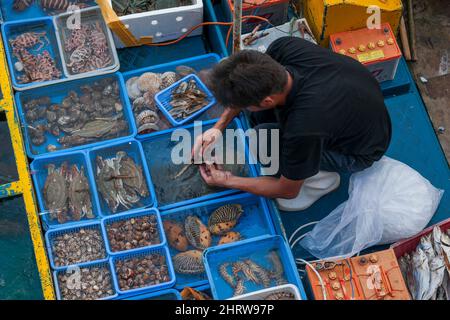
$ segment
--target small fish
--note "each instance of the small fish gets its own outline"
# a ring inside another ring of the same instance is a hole
[[[431,239],[431,234],[427,236],[423,236],[420,240],[419,246],[423,251],[427,257],[428,261],[431,262],[431,261],[436,255],[434,248],[433,250],[433,245]]]
[[[450,262],[450,236],[445,233],[441,233],[441,248],[443,252],[443,255],[447,262]],[[449,271],[450,273],[450,270],[448,270]]]
[[[399,261],[399,265],[408,288],[411,296],[414,297],[415,295],[415,285],[413,271],[411,257],[409,254],[406,254],[400,258]]]
[[[230,264],[231,263],[223,263],[219,268],[219,272],[221,276],[229,286],[230,285],[233,289],[236,285],[234,281],[234,277],[229,274],[227,270],[227,269]]]
[[[430,272],[427,257],[423,251],[419,246],[413,253],[412,256],[413,276],[414,274],[415,286],[416,288],[414,298],[416,300],[423,300],[424,297],[428,290],[430,282]]]
[[[437,255],[443,255],[443,251],[441,246],[441,242],[442,232],[439,226],[435,226],[433,229],[432,235],[433,241],[433,246],[434,250]]]
[[[423,300],[429,300],[431,299],[435,301],[438,288],[440,287],[443,281],[445,272],[446,272],[445,263],[443,257],[437,256],[432,258],[429,265],[430,271],[430,282],[428,290],[426,294],[424,295]]]

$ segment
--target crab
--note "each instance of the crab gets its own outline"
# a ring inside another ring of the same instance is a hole
[[[130,157],[123,151],[119,151],[116,156],[120,159],[120,163],[119,172],[122,177],[124,186],[131,188],[131,189],[142,197],[146,197],[149,193],[145,179],[142,171],[142,167],[136,164],[131,157]]]
[[[108,160],[103,160],[102,156],[97,156],[96,160],[97,168],[96,181],[98,189],[105,202],[106,202],[110,210],[114,213],[116,212],[119,205],[116,194],[115,189],[114,169],[108,164]]]
[[[39,46],[36,50],[36,51],[40,51],[46,43],[41,39],[43,39],[48,43],[50,42],[49,41],[46,35],[46,34],[45,30],[44,32],[26,32],[21,34],[14,39],[13,40],[9,40],[11,47],[15,50],[30,48],[32,48],[37,45],[39,45]]]
[[[73,220],[79,221],[85,216],[89,219],[95,218],[92,211],[92,205],[90,197],[88,181],[84,173],[84,169],[83,165],[80,170],[77,165],[73,164],[71,168],[70,172],[68,176],[69,184],[68,188],[69,202],[69,207],[72,214]]]
[[[65,177],[67,170],[67,162],[64,162],[58,170],[54,164],[49,164],[47,168],[48,168],[48,174],[44,185],[43,192],[44,199],[45,205],[49,212],[52,220],[57,219],[59,223],[63,223],[67,221],[67,208],[68,194],[66,182]]]

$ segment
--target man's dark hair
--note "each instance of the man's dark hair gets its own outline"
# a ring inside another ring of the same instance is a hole
[[[283,92],[287,82],[286,69],[280,64],[269,56],[260,52],[253,50],[244,50],[223,60],[213,68],[209,76],[208,83],[218,102],[225,107],[243,108],[251,106],[259,106],[263,99],[269,95]]]

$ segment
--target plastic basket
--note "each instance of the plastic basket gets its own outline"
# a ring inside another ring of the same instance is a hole
[[[103,145],[108,142],[115,141],[120,141],[136,135],[135,128],[131,125],[133,117],[131,109],[125,94],[123,78],[120,73],[109,74],[96,77],[75,80],[64,84],[56,84],[52,86],[38,88],[24,92],[20,92],[16,93],[15,99],[18,111],[19,118],[24,129],[23,131],[25,138],[25,146],[27,154],[30,158],[36,158],[49,152],[47,148],[49,144],[59,147],[61,146],[55,137],[49,133],[45,134],[46,138],[46,142],[39,146],[32,145],[30,136],[27,129],[30,124],[26,119],[25,115],[24,104],[28,101],[32,99],[48,96],[51,98],[51,104],[60,104],[72,89],[80,94],[80,88],[85,85],[90,85],[96,81],[103,79],[113,79],[118,81],[120,90],[120,101],[123,106],[123,115],[128,125],[127,133],[123,136],[106,140],[92,142],[64,149],[53,151],[51,155],[66,153],[64,152],[78,150],[86,148],[87,146],[92,147]],[[62,132],[60,136],[65,136]]]
[[[73,13],[67,13],[55,17],[55,25],[57,36],[57,40],[59,51],[63,61],[63,67],[66,77],[79,78],[113,72],[119,70],[120,66],[119,60],[112,35],[103,18],[101,11],[98,7],[80,10],[80,14],[81,26],[94,23],[98,24],[106,39],[107,43],[107,50],[112,62],[104,68],[82,73],[73,73],[67,66],[70,61],[70,54],[65,49],[64,43],[70,34],[69,30],[67,27],[67,22],[73,15]]]
[[[171,123],[172,125],[177,126],[182,125],[196,118],[196,117],[210,108],[216,103],[216,100],[212,94],[196,75],[191,74],[181,79],[162,91],[155,95],[155,100],[159,108],[166,117]],[[178,88],[181,83],[190,81],[194,79],[201,91],[207,94],[207,100],[210,102],[202,108],[186,118],[182,120],[178,120],[172,116],[169,112],[173,108],[170,104],[172,97],[172,92]]]
[[[89,166],[90,166],[92,180],[91,182],[94,187],[94,192],[97,196],[99,208],[101,208],[101,216],[108,216],[113,214],[107,204],[98,190],[98,186],[96,180],[97,172],[96,157],[100,156],[104,159],[115,157],[118,151],[125,151],[134,161],[137,165],[141,166],[143,174],[146,180],[147,187],[149,194],[147,197],[143,197],[140,201],[130,208],[128,209],[121,205],[117,208],[119,209],[115,214],[139,208],[149,207],[151,206],[156,207],[157,203],[154,188],[148,168],[140,142],[133,139],[127,139],[112,143],[106,143],[99,147],[93,148],[88,151]]]
[[[267,269],[272,268],[269,260],[265,257],[271,250],[275,250],[279,257],[284,269],[284,277],[288,283],[296,285],[300,291],[301,297],[305,300],[306,296],[298,274],[295,262],[290,249],[283,238],[278,236],[263,236],[255,239],[240,241],[242,242],[228,244],[218,247],[212,247],[207,249],[204,254],[204,258],[205,266],[213,297],[220,300],[229,298],[233,296],[233,290],[222,278],[219,273],[219,268],[222,263],[227,262],[234,262],[242,259],[249,258]],[[258,285],[246,280],[245,285],[247,289],[246,293],[263,289],[263,285]]]
[[[114,284],[113,275],[113,269],[111,264],[109,260],[105,262],[101,263],[90,263],[80,268],[80,269],[87,268],[92,269],[90,268],[101,267],[106,267],[109,269],[111,277],[111,281],[112,289],[114,290],[114,294],[110,296],[106,296],[102,298],[98,299],[99,300],[107,300],[116,298],[118,295],[115,288]],[[63,270],[55,271],[53,272],[53,276],[55,287],[55,291],[57,299],[58,300],[64,300],[61,294],[60,283],[58,279],[58,274],[71,270],[69,269],[77,268],[77,266],[73,267],[72,267],[61,269]]]
[[[105,241],[100,222],[92,222],[88,223],[81,223],[76,226],[59,228],[60,229],[53,229],[46,232],[45,237],[46,246],[50,263],[53,270],[62,270],[68,267],[76,265],[81,267],[95,262],[97,263],[106,262],[108,259],[106,248]],[[103,245],[105,250],[105,254],[104,258],[92,261],[85,261],[70,265],[56,266],[54,260],[54,256],[52,247],[54,238],[64,234],[77,232],[82,229],[97,229],[99,232],[103,240]]]
[[[172,147],[176,145],[176,142],[171,141],[171,135],[175,129],[170,129],[152,134],[141,140],[145,155],[155,188],[155,192],[158,200],[158,208],[162,211],[195,203],[222,197],[240,192],[239,190],[220,188],[211,189],[203,195],[195,196],[187,196],[179,200],[169,199],[164,189],[166,185],[173,185],[174,181],[173,177],[185,164],[177,165],[174,170],[170,169],[170,173],[167,173],[165,164],[172,163],[170,157]],[[242,166],[243,170],[243,176],[253,177],[257,176],[256,170],[253,164],[254,163],[250,154],[244,135],[238,134],[237,141],[239,145],[244,149],[246,164]],[[242,129],[241,125],[238,119],[234,119],[227,128],[232,129]],[[201,128],[204,131],[212,127],[216,120],[204,121]],[[194,132],[195,123],[178,128],[178,129],[187,129],[190,133]],[[172,188],[169,195],[177,194]],[[199,183],[203,183],[199,178]]]
[[[42,157],[33,161],[30,166],[36,193],[39,204],[39,208],[42,214],[43,226],[45,230],[49,229],[58,228],[62,226],[67,227],[77,225],[81,222],[86,221],[92,221],[99,218],[99,206],[98,208],[89,170],[87,163],[85,154],[82,152],[73,152],[61,155]],[[83,166],[85,175],[88,180],[89,186],[89,190],[91,197],[92,211],[95,218],[91,219],[84,217],[79,221],[70,220],[62,224],[61,224],[56,220],[51,220],[48,213],[48,209],[45,205],[43,190],[48,174],[48,164],[54,164],[56,168],[59,168],[63,162],[67,161],[69,171],[71,165],[76,164],[80,171]]]
[[[161,246],[166,244],[166,238],[164,232],[160,215],[158,210],[154,208],[137,210],[131,212],[125,213],[102,219],[102,227],[104,235],[106,242],[106,248],[109,255],[116,255],[124,253],[131,253],[140,251],[148,248]],[[134,218],[146,216],[150,216],[151,215],[156,216],[158,226],[159,238],[159,243],[153,244],[148,246],[136,248],[128,250],[118,251],[112,251],[107,231],[110,224],[118,221],[127,220]]]
[[[285,284],[287,285],[282,285],[253,292],[251,293],[241,295],[230,298],[227,300],[265,300],[269,295],[281,292],[288,292],[293,294],[295,298],[293,299],[296,300],[302,300],[301,297],[300,293],[298,289],[295,285],[289,284]]]
[[[132,253],[123,253],[119,255],[114,256],[111,258],[113,266],[115,287],[117,292],[125,297],[131,296],[137,293],[147,293],[156,291],[172,287],[175,282],[175,275],[171,261],[169,258],[169,252],[167,246],[160,246],[154,248],[142,249],[139,251]],[[122,290],[119,285],[119,281],[118,277],[116,270],[116,263],[120,260],[124,260],[137,257],[141,257],[146,256],[151,254],[156,253],[164,256],[165,260],[168,270],[170,281],[167,282],[129,290]]]
[[[182,300],[180,293],[177,290],[173,289],[166,289],[168,290],[163,290],[155,292],[143,294],[138,295],[126,298],[123,300]]]
[[[187,216],[192,215],[199,217],[206,226],[207,226],[209,217],[213,211],[222,206],[228,204],[240,204],[244,212],[240,217],[236,226],[232,230],[240,233],[243,239],[249,239],[264,235],[271,235],[275,234],[268,209],[263,198],[257,197],[247,193],[230,196],[225,198],[211,200],[204,202],[174,209],[162,212],[161,214],[163,222],[169,220],[178,222],[184,225],[184,220]],[[187,286],[192,287],[208,284],[206,273],[195,275],[180,274],[176,272],[176,288],[181,289]],[[212,246],[217,246],[220,236],[212,235]],[[172,257],[180,252],[169,245],[169,249]]]
[[[6,56],[12,79],[12,85],[15,89],[20,91],[22,90],[45,86],[51,84],[61,82],[62,79],[65,79],[56,37],[52,18],[42,18],[40,19],[34,19],[27,21],[6,22],[2,26],[2,36],[4,43],[6,52]],[[10,40],[16,39],[16,37],[27,32],[34,32],[39,33],[46,32],[45,38],[41,38],[43,44],[42,48],[39,49],[40,44],[36,45],[29,49],[30,53],[35,54],[40,54],[47,50],[54,60],[57,69],[61,72],[61,76],[57,79],[39,82],[21,83],[19,81],[19,76],[23,76],[25,73],[17,71],[14,65],[18,60],[13,54],[12,46]]]
[[[29,7],[21,11],[13,9],[13,4],[14,0],[2,0],[0,3],[0,16],[3,16],[4,21],[26,20],[35,18],[48,16],[54,14],[58,14],[62,11],[52,11],[48,12],[44,11],[41,5],[40,6],[40,1],[28,1],[31,3]],[[96,2],[94,0],[90,1],[83,1],[83,5],[91,6],[97,6]]]

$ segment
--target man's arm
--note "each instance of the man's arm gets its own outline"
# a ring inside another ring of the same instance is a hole
[[[214,128],[223,131],[228,125],[241,111],[241,109],[237,108],[225,108],[219,119],[215,125],[214,124]]]
[[[201,174],[206,183],[210,185],[241,190],[247,192],[257,195],[272,198],[282,198],[291,199],[296,197],[300,190],[304,180],[291,180],[281,176],[280,178],[270,177],[259,177],[251,178],[234,176],[229,172],[223,171],[219,169],[214,165],[206,166],[208,165],[201,165],[200,170]]]

